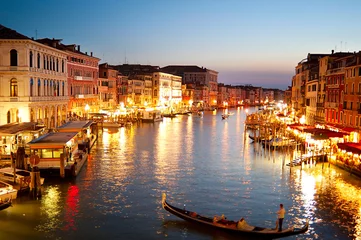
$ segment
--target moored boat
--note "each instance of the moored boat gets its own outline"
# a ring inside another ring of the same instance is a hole
[[[30,171],[25,170],[21,169],[14,169],[10,167],[5,167],[7,168],[0,168],[0,180],[2,180],[8,182],[13,182],[14,180],[14,173],[15,175],[15,181],[16,183],[21,185],[21,186],[25,185],[29,185],[31,180],[31,175]],[[43,185],[44,181],[44,178],[41,177],[40,180],[41,185]]]
[[[3,210],[11,206],[12,206],[12,200],[10,197],[8,200],[4,201],[5,202],[0,201],[0,210]]]
[[[13,186],[5,182],[1,181],[0,182],[0,200],[5,201],[3,200],[10,199],[16,199],[17,197],[17,190],[13,188]]]
[[[222,120],[224,120],[228,118],[229,116],[229,114],[222,114]]]
[[[254,226],[247,224],[245,220],[241,221],[234,221],[223,219],[212,218],[200,215],[195,212],[190,211],[173,206],[166,201],[166,195],[164,192],[162,195],[162,207],[167,211],[176,216],[188,221],[210,227],[211,228],[222,230],[232,234],[243,236],[248,236],[265,239],[286,237],[303,233],[307,232],[309,226],[308,219],[306,222],[301,228],[292,227],[279,231],[275,228],[270,228],[260,227]]]

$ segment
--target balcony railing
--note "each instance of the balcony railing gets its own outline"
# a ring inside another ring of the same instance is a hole
[[[327,70],[326,74],[328,75],[329,74],[341,73],[344,72],[344,67],[340,67],[342,68],[336,68],[328,70]]]
[[[91,77],[79,76],[78,76],[74,76],[74,80],[90,81],[91,81],[95,80]]]
[[[330,102],[326,102],[325,104],[325,108],[338,108],[339,104],[339,103]]]
[[[98,97],[98,95],[94,94],[76,94],[74,97],[78,99],[86,99]]]

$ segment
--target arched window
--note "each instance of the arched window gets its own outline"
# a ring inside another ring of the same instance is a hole
[[[30,67],[33,67],[33,54],[31,50],[30,52],[29,59],[29,63]]]
[[[32,77],[30,80],[30,95],[32,98],[33,94],[33,87],[34,83]]]
[[[18,66],[18,55],[16,50],[14,49],[13,48],[10,52],[10,66]]]
[[[62,96],[65,96],[65,93],[64,82],[62,82]]]
[[[11,79],[10,84],[10,96],[13,97],[17,97],[18,95],[18,89],[17,80],[15,79]]]
[[[57,92],[56,96],[60,96],[60,91],[59,82],[57,82]]]
[[[46,69],[46,57],[47,56],[43,55],[43,69]]]
[[[55,71],[56,70],[55,65],[55,59],[53,57],[53,71]]]
[[[40,68],[40,64],[41,60],[40,58],[40,54],[38,52],[37,57],[37,67]]]
[[[59,60],[57,58],[56,63],[56,71],[59,72]]]
[[[64,67],[64,60],[62,60],[62,72],[63,74],[65,70]]]
[[[38,80],[38,88],[37,86],[38,92],[38,96],[41,96],[41,82],[39,78]]]

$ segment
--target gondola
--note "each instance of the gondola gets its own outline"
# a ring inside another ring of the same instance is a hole
[[[12,205],[11,201],[12,203],[12,199],[10,197],[7,201],[3,202],[0,203],[0,210],[3,210],[11,206]]]
[[[224,120],[228,118],[230,116],[227,114],[222,114],[222,120]]]
[[[300,234],[307,232],[309,226],[308,219],[302,228],[291,227],[278,232],[278,229],[267,228],[248,225],[244,219],[241,225],[237,223],[239,222],[224,219],[220,219],[220,220],[215,217],[213,218],[202,216],[194,212],[183,209],[178,208],[171,205],[166,201],[166,195],[164,192],[162,195],[162,207],[167,211],[185,220],[195,223],[211,227],[211,228],[225,231],[231,234],[236,234],[236,235],[252,237],[256,238],[269,239],[285,237]]]

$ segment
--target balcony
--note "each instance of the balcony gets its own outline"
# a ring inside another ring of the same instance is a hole
[[[319,123],[324,123],[325,120],[324,117],[316,116],[315,115],[314,120]]]
[[[0,66],[0,71],[29,71],[29,67],[13,66]]]
[[[78,76],[74,76],[74,80],[87,81],[93,81],[94,79],[92,77]]]
[[[323,108],[325,104],[323,103],[317,103],[317,107],[319,108]]]
[[[327,70],[326,74],[328,75],[332,74],[343,73],[344,71],[344,67],[340,67],[342,68],[336,68],[328,70]]]
[[[330,102],[326,102],[325,104],[325,108],[334,108],[335,109],[339,107],[339,103]]]
[[[327,87],[330,88],[339,88],[339,84],[328,84]]]
[[[108,92],[108,86],[99,86],[98,89],[99,92]]]
[[[79,99],[84,99],[95,98],[99,96],[95,94],[94,94],[76,94],[74,97],[74,98]]]

